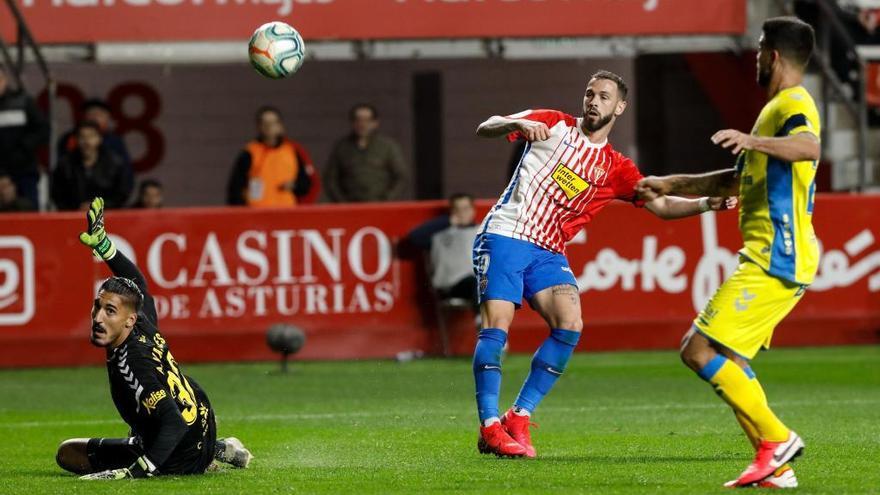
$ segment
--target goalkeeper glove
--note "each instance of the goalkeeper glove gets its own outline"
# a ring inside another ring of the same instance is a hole
[[[112,259],[116,253],[116,248],[113,242],[106,234],[104,222],[104,202],[102,198],[98,197],[91,202],[90,207],[87,213],[87,231],[80,233],[79,239],[81,243],[92,249],[95,256],[106,261]]]
[[[79,480],[119,480],[129,478],[133,478],[129,469],[125,468],[109,470],[88,474],[80,477]]]
[[[80,477],[81,480],[116,480],[127,479],[146,478],[155,476],[157,472],[155,465],[145,456],[141,456],[137,460],[131,467],[103,471],[86,475]]]

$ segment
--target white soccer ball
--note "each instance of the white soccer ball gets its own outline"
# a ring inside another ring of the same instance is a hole
[[[285,23],[276,21],[264,24],[255,31],[249,42],[249,59],[255,70],[267,78],[278,79],[287,77],[295,73],[301,66],[305,57],[305,49],[302,37],[294,28]]]

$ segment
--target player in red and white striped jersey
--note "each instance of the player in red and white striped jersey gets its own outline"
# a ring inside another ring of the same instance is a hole
[[[476,133],[483,137],[507,136],[509,140],[526,139],[528,144],[507,188],[486,217],[475,243],[474,262],[480,293],[482,322],[473,362],[480,427],[478,447],[481,452],[507,456],[536,456],[529,434],[529,417],[563,371],[578,341],[582,327],[580,301],[575,278],[564,255],[565,244],[606,205],[614,199],[630,202],[664,219],[674,219],[735,206],[733,198],[708,198],[690,199],[653,195],[638,197],[636,186],[643,177],[633,161],[612,148],[607,138],[616,120],[626,109],[627,86],[620,76],[601,70],[590,77],[583,100],[583,115],[579,118],[554,110],[530,110],[507,116],[493,116],[479,126]],[[513,316],[524,297],[550,326],[550,335],[535,354],[529,374],[512,408],[499,418],[498,402],[501,380],[501,354]]]

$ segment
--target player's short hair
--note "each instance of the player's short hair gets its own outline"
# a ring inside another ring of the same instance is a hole
[[[77,134],[84,129],[91,129],[95,130],[98,134],[102,134],[102,130],[99,124],[92,120],[83,120],[76,125],[75,132]]]
[[[159,180],[151,178],[143,180],[139,185],[139,193],[142,195],[147,188],[153,187],[162,190],[163,186]]]
[[[98,292],[102,291],[118,295],[124,302],[137,312],[141,311],[143,307],[143,294],[140,289],[134,281],[129,278],[114,276],[105,280],[100,287]]]
[[[467,193],[457,192],[450,195],[448,200],[450,205],[457,201],[462,199],[466,199],[473,204],[474,199],[472,195]]]
[[[590,76],[589,80],[598,79],[603,79],[613,81],[617,86],[619,95],[622,101],[626,101],[628,92],[628,86],[622,77],[615,73],[605,70],[600,70]]]
[[[351,107],[349,111],[349,120],[354,121],[357,111],[362,109],[366,109],[370,111],[373,119],[375,120],[379,118],[379,114],[378,110],[374,105],[367,103],[359,103]]]
[[[276,107],[271,105],[265,105],[260,107],[257,111],[255,115],[256,122],[259,124],[264,114],[269,113],[274,113],[279,119],[283,121],[283,115],[280,110]]]
[[[762,26],[762,31],[764,36],[763,45],[766,49],[778,51],[782,57],[796,64],[800,67],[805,67],[809,61],[813,51],[815,40],[814,30],[809,24],[795,17],[786,16],[784,17],[776,17],[765,20]]]
[[[103,110],[109,113],[111,112],[110,107],[107,102],[102,99],[98,98],[91,98],[84,100],[80,108],[82,112],[95,108]]]

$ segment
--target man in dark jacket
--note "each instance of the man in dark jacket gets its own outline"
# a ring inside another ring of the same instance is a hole
[[[97,98],[92,98],[84,101],[80,108],[81,115],[79,120],[95,122],[99,126],[102,136],[102,146],[116,154],[122,161],[125,173],[126,187],[130,189],[134,188],[134,170],[129,151],[123,139],[114,132],[111,109],[105,101]],[[60,159],[76,152],[78,148],[76,126],[60,137],[57,143],[57,155]]]
[[[351,134],[339,140],[333,148],[324,173],[325,187],[329,199],[334,202],[360,202],[401,200],[407,188],[409,180],[409,171],[405,163],[398,143],[388,137],[377,132],[379,122],[377,109],[369,104],[357,104],[351,110],[349,116],[352,128]]]
[[[39,110],[33,99],[21,89],[15,91],[10,88],[7,74],[0,68],[0,167],[8,172],[17,188],[18,194],[34,205],[38,205],[38,190],[39,172],[37,156],[37,148],[48,141],[49,127],[47,120]]]
[[[106,205],[111,208],[119,208],[124,206],[131,192],[131,185],[127,182],[122,159],[116,154],[102,146],[102,136],[100,127],[94,122],[86,121],[79,124],[77,128],[77,151],[61,158],[52,176],[51,195],[58,210],[68,210],[87,209],[91,198],[98,196],[106,198]]]

